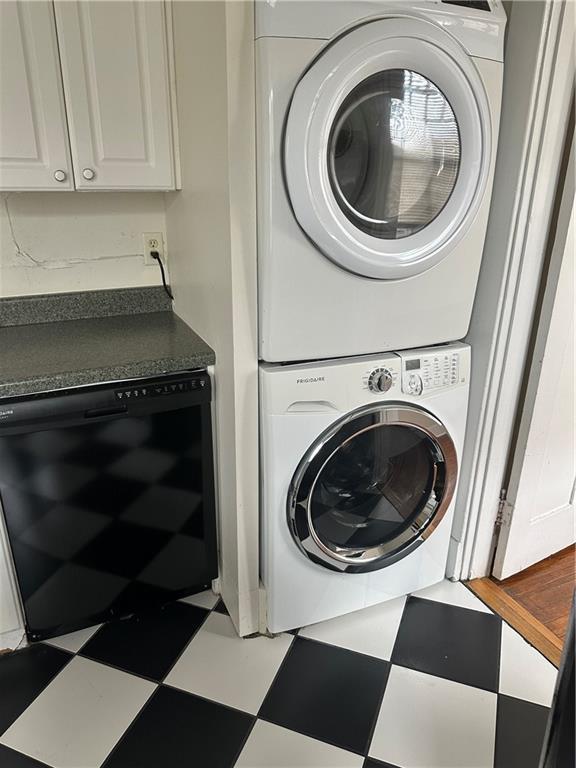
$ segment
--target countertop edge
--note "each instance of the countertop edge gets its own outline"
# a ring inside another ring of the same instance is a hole
[[[112,367],[91,368],[80,371],[66,372],[44,376],[32,377],[23,381],[0,383],[0,399],[48,392],[77,387],[148,377],[160,376],[174,374],[186,370],[194,370],[208,367],[215,363],[215,355],[211,350],[204,353],[165,358],[151,361],[134,362]]]

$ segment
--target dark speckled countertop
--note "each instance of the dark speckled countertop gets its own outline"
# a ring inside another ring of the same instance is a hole
[[[149,376],[205,367],[215,362],[214,352],[203,340],[172,312],[170,303],[160,289],[153,287],[34,297],[0,299],[0,397],[8,397],[96,383]]]

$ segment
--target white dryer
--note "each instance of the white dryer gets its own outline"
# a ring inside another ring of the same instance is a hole
[[[460,339],[467,333],[484,243],[498,133],[503,67],[503,46],[506,17],[499,0],[453,2],[426,0],[420,2],[262,0],[256,3],[256,29],[259,307],[260,359],[271,362],[318,359],[409,348]]]
[[[412,351],[296,365],[261,364],[261,578],[267,593],[267,628],[272,632],[284,631],[350,612],[424,588],[444,579],[454,516],[454,499],[466,425],[470,367],[470,348],[462,343]],[[455,537],[463,521],[455,523]]]

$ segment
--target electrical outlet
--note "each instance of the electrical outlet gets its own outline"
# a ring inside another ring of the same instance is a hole
[[[157,251],[164,264],[166,264],[166,254],[164,246],[164,242],[163,233],[159,232],[149,232],[142,235],[143,239],[144,261],[145,265],[156,265],[157,263],[155,259],[150,254],[151,251]]]

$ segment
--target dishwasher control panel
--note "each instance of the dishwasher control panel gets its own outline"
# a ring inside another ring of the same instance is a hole
[[[154,382],[115,390],[115,396],[118,401],[126,402],[126,401],[146,398],[161,397],[186,393],[194,391],[200,390],[207,385],[207,380],[203,378],[196,378],[192,379],[163,382]]]

